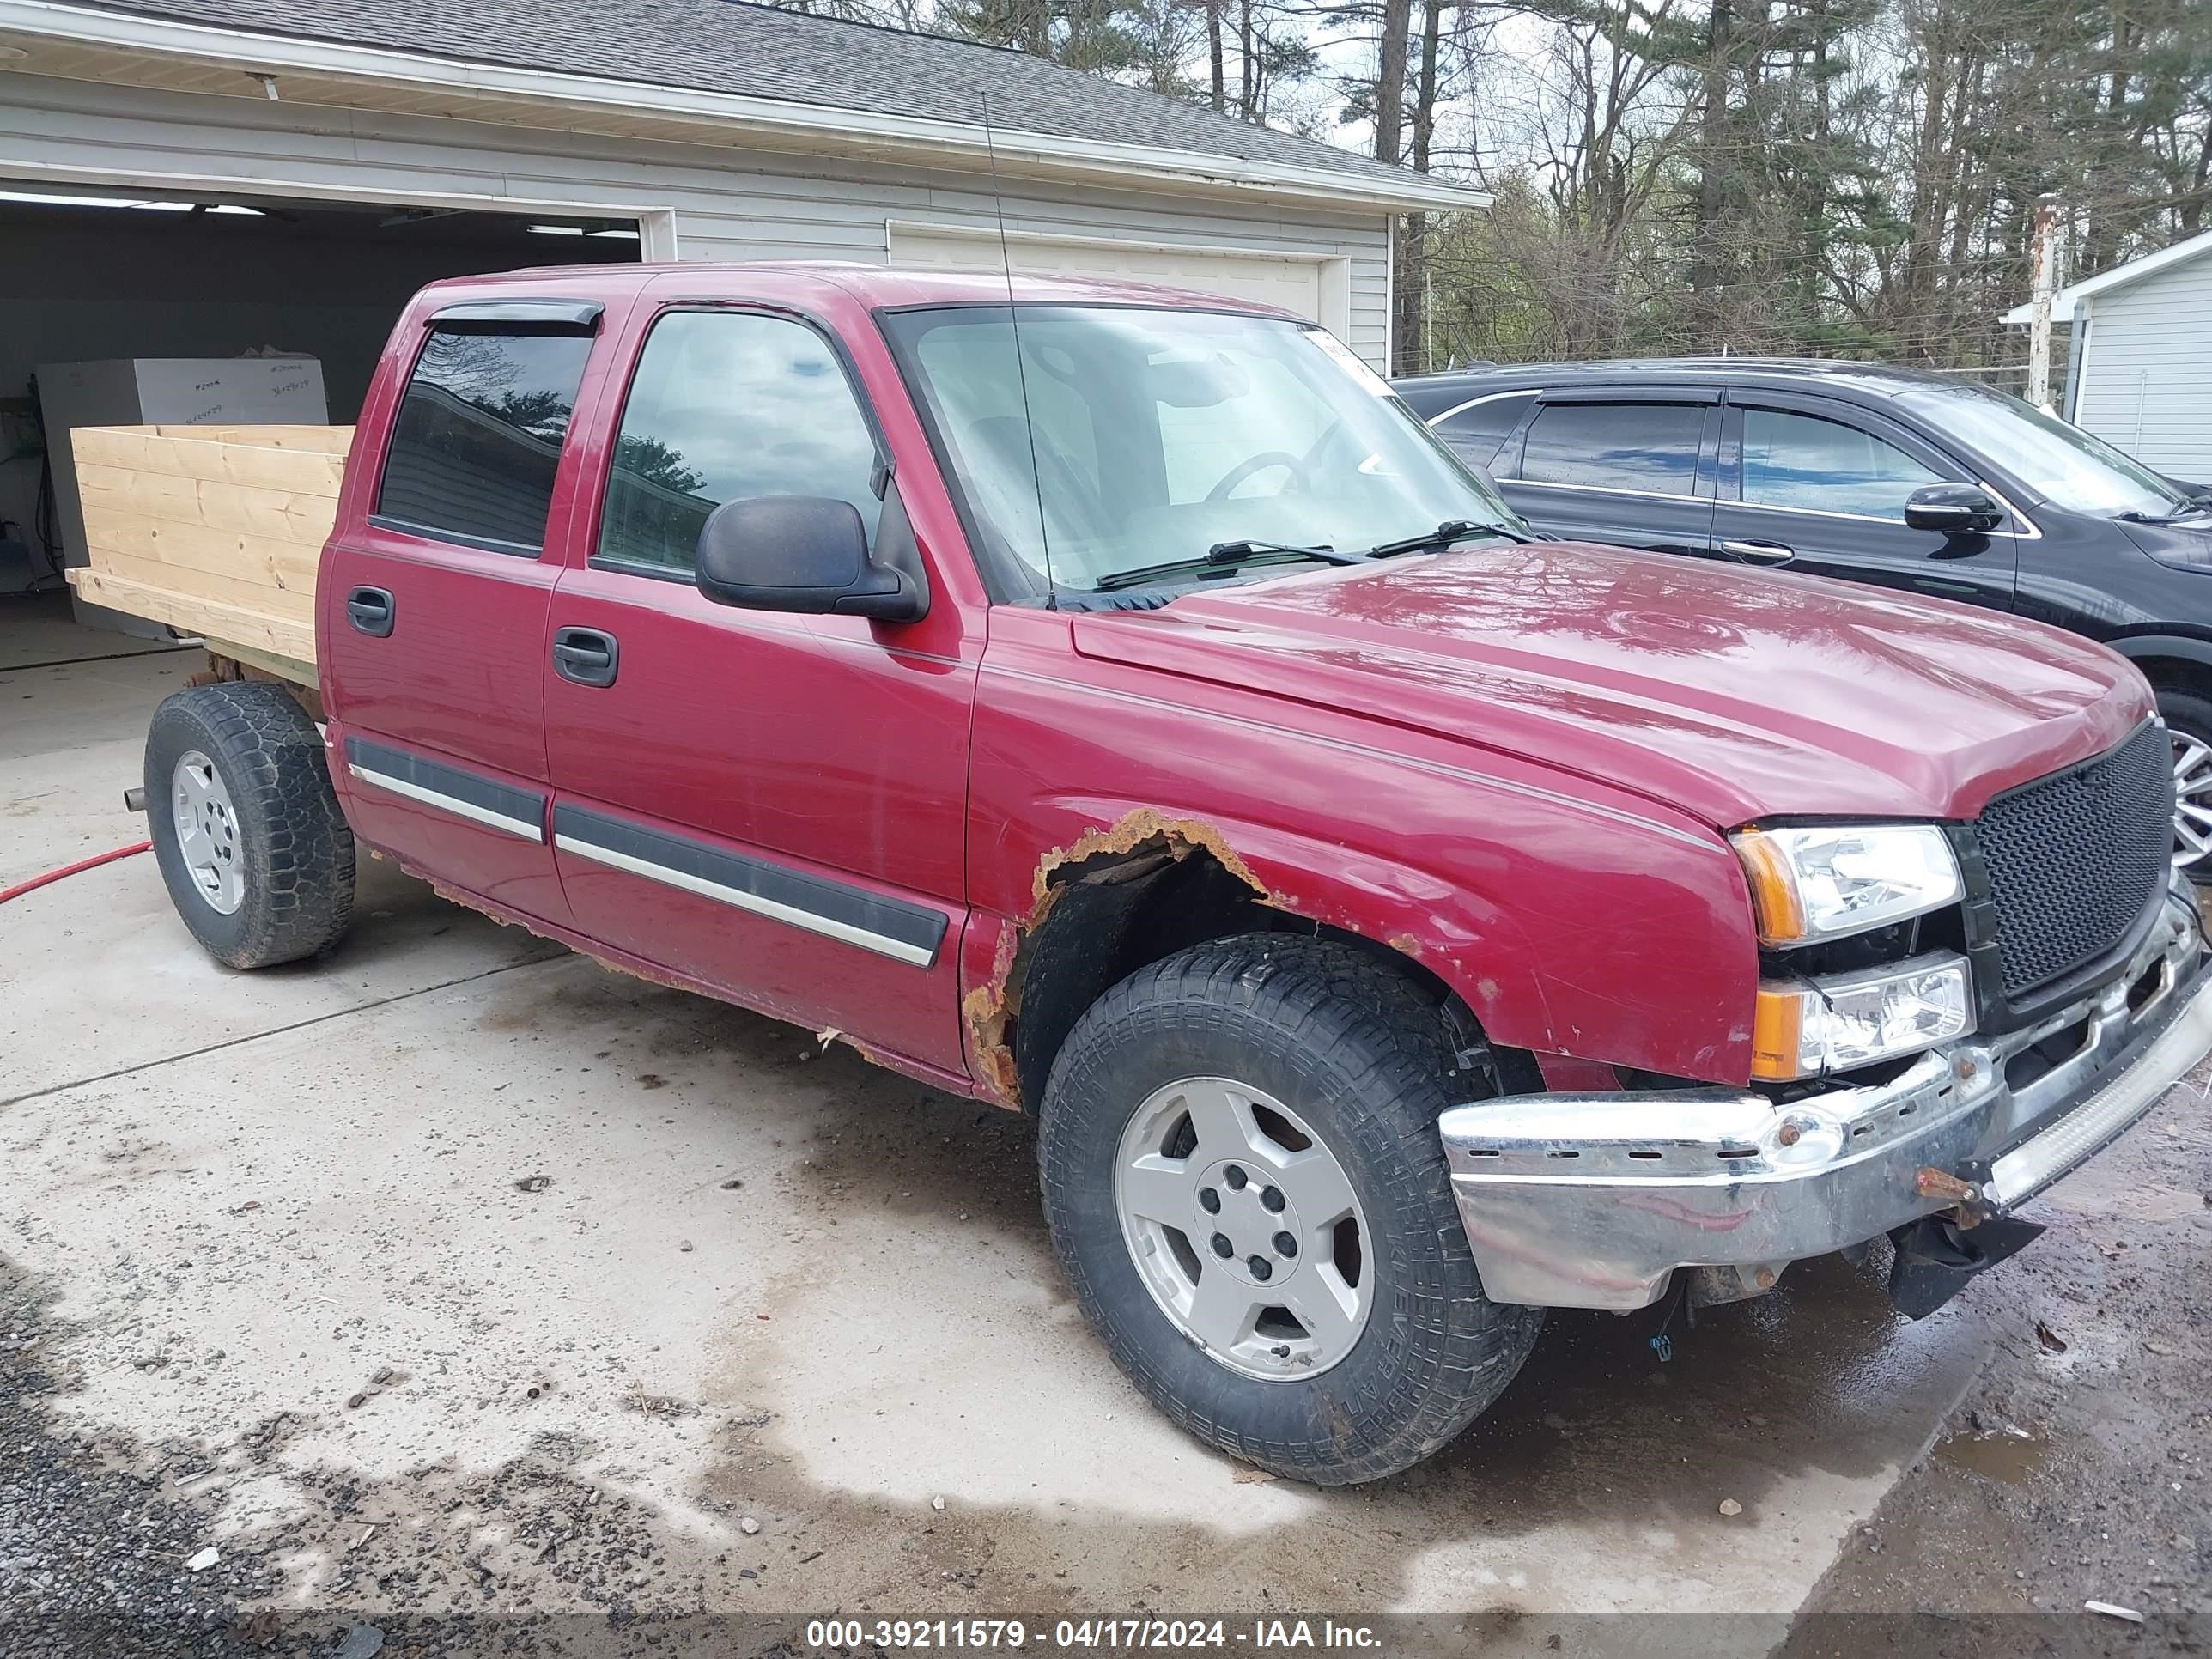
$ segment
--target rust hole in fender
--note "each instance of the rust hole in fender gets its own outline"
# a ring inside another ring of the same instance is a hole
[[[1249,888],[1261,903],[1285,908],[1215,827],[1200,820],[1170,817],[1150,807],[1130,811],[1110,827],[1088,829],[1068,846],[1047,851],[1033,871],[1030,911],[1022,921],[1005,924],[997,945],[990,979],[963,998],[963,1014],[981,1085],[1000,1104],[1018,1109],[1024,1103],[1012,1035],[1031,946],[1058,901],[1073,885],[1108,886],[1143,879],[1200,853],[1237,881]]]

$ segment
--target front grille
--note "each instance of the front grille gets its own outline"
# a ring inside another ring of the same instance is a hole
[[[2091,762],[2024,785],[1989,802],[1976,823],[1991,892],[2005,994],[2014,999],[2079,968],[2117,946],[2169,878],[2172,842],[2172,789],[2169,741],[2163,727],[2148,724],[2131,738]]]

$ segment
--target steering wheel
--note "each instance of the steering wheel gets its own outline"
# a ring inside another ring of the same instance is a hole
[[[1303,491],[1309,484],[1309,473],[1304,459],[1290,453],[1280,450],[1260,453],[1237,465],[1210,490],[1206,499],[1209,504],[1224,501],[1236,487],[1260,471],[1279,467],[1287,469],[1292,475],[1289,488]]]

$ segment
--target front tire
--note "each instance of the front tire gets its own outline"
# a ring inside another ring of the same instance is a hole
[[[145,790],[150,840],[172,901],[191,933],[217,960],[236,969],[257,969],[314,956],[331,949],[350,927],[356,875],[354,840],[331,788],[320,736],[303,708],[278,686],[253,681],[223,681],[178,691],[159,705],[149,728],[145,755]]]
[[[1327,1486],[1367,1481],[1405,1469],[1449,1443],[1502,1392],[1534,1346],[1541,1310],[1492,1303],[1484,1294],[1454,1202],[1435,1121],[1452,1103],[1443,1018],[1386,965],[1346,945],[1273,933],[1206,944],[1140,969],[1109,991],[1080,1019],[1055,1060],[1042,1109],[1039,1152],[1045,1204],[1057,1255],[1081,1304],[1125,1373],[1169,1417],[1198,1437],[1275,1474]]]

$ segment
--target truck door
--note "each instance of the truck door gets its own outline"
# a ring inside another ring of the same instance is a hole
[[[709,512],[728,500],[775,495],[839,497],[858,508],[879,557],[910,532],[870,408],[830,334],[790,313],[701,303],[641,317],[636,366],[617,415],[592,424],[615,431],[596,525],[583,522],[549,615],[546,714],[556,861],[580,929],[620,951],[735,1000],[818,1030],[832,1026],[952,1073],[963,1071],[955,949],[965,913],[963,820],[975,672],[950,605],[911,624],[739,609],[710,601],[693,585],[694,544]]]
[[[548,837],[543,711],[544,617],[559,566],[544,550],[565,481],[564,441],[598,336],[598,303],[500,300],[425,311],[412,369],[397,389],[388,442],[366,516],[341,529],[327,548],[319,576],[319,651],[326,706],[334,713],[332,769],[358,833],[410,866],[522,915],[563,923],[568,919]]]

